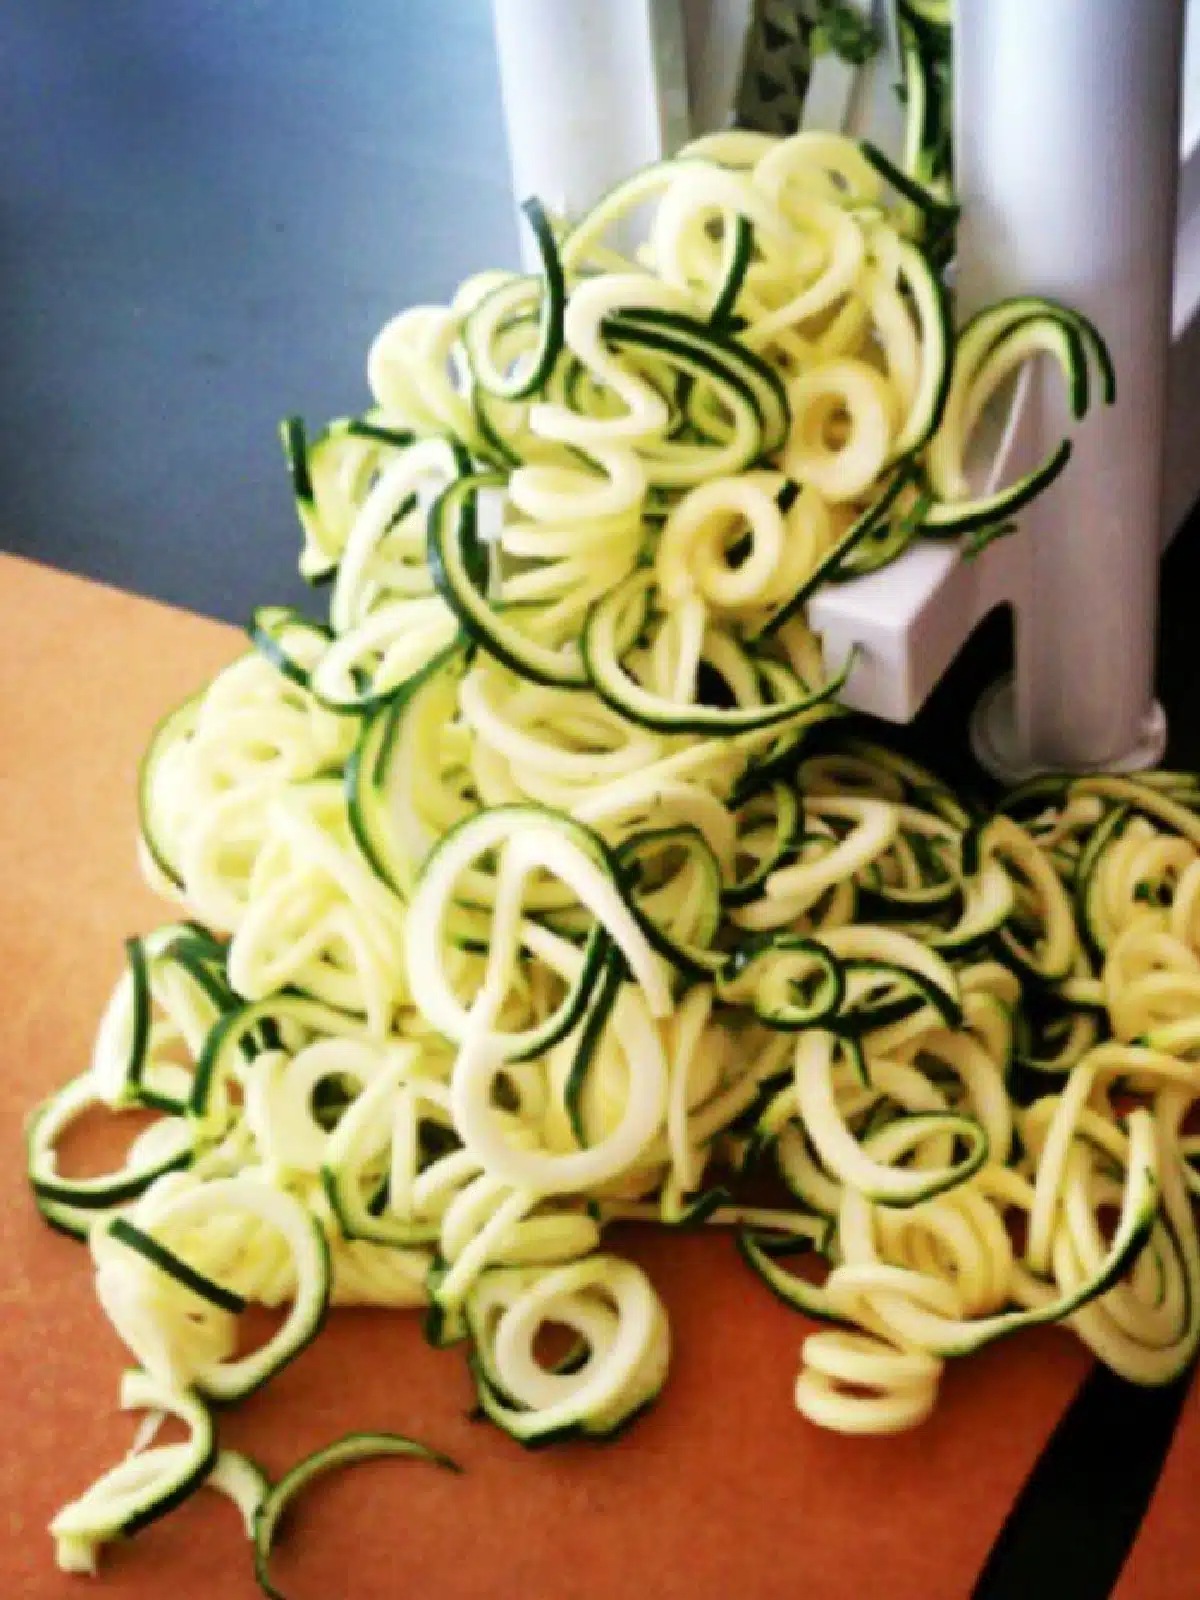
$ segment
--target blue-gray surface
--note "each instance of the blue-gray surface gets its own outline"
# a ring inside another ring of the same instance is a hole
[[[0,546],[239,622],[255,602],[305,596],[295,572],[297,533],[275,432],[280,416],[297,410],[316,422],[365,404],[364,354],[375,330],[403,305],[442,298],[473,268],[515,262],[517,250],[488,0],[71,0],[6,0],[0,25]]]

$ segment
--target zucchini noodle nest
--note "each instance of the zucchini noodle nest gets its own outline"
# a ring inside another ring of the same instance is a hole
[[[283,1504],[319,1470],[372,1453],[444,1457],[391,1435],[354,1435],[275,1484],[218,1440],[213,1411],[266,1383],[316,1336],[330,1304],[423,1307],[429,1340],[465,1349],[483,1413],[521,1443],[616,1433],[656,1397],[668,1375],[671,1331],[646,1273],[608,1248],[614,1223],[730,1228],[755,1275],[810,1319],[794,1401],[811,1422],[850,1433],[906,1429],[930,1413],[946,1361],[1027,1325],[1061,1321],[1120,1374],[1162,1383],[1188,1364],[1200,1334],[1191,1105],[1200,1092],[1200,783],[1177,774],[1040,780],[979,815],[916,762],[845,729],[836,700],[854,663],[825,661],[805,609],[816,589],[874,570],[924,535],[983,542],[1066,463],[1069,441],[1019,484],[977,493],[969,450],[984,412],[1020,363],[1049,354],[1082,417],[1094,379],[1111,399],[1108,355],[1084,318],[1030,297],[986,309],[954,335],[919,208],[874,154],[837,135],[709,137],[621,185],[572,227],[528,204],[543,271],[473,277],[446,307],[414,307],[385,326],[368,356],[372,408],[311,438],[295,418],[283,427],[310,580],[330,582],[328,624],[273,606],[254,613],[251,649],[159,725],[140,777],[141,862],[179,919],[131,940],[86,1072],[46,1102],[29,1131],[29,1180],[46,1221],[89,1242],[100,1304],[137,1362],[122,1402],[151,1416],[132,1454],[54,1519],[59,1563],[76,1570],[207,1482],[234,1496],[254,1537],[261,1580]],[[93,1107],[153,1113],[115,1171],[82,1179],[60,1171],[58,1142]],[[286,1309],[265,1345],[239,1354],[238,1320],[251,1301]],[[646,242],[627,259],[609,235],[637,212]],[[184,1420],[186,1444],[151,1443],[165,1414]],[[549,1326],[570,1335],[558,1359],[544,1357]]]

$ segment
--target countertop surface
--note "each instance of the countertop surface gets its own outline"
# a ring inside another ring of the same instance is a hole
[[[796,1415],[790,1396],[805,1325],[748,1274],[728,1237],[628,1233],[614,1242],[648,1267],[668,1306],[675,1349],[663,1400],[616,1445],[526,1452],[468,1415],[472,1396],[461,1353],[427,1348],[414,1313],[335,1312],[324,1335],[269,1388],[222,1421],[222,1437],[281,1473],[301,1454],[353,1428],[409,1431],[455,1456],[466,1470],[460,1478],[408,1463],[380,1463],[343,1472],[309,1494],[280,1552],[276,1574],[291,1600],[372,1600],[421,1588],[445,1596],[570,1600],[803,1596],[811,1600],[965,1600],[1019,1488],[1091,1365],[1086,1350],[1057,1329],[1022,1336],[950,1369],[933,1419],[894,1440],[851,1440],[819,1432]],[[0,648],[0,838],[4,861],[0,934],[0,1116],[3,1136],[0,1409],[7,1421],[0,1450],[0,1594],[37,1600],[88,1594],[89,1580],[57,1574],[45,1523],[128,1447],[135,1424],[116,1410],[123,1351],[95,1303],[86,1248],[46,1230],[26,1195],[20,1135],[31,1106],[87,1065],[96,1018],[121,964],[121,939],[168,914],[141,885],[134,859],[136,762],[156,719],[244,646],[232,629],[10,557],[0,557],[5,629]],[[203,1492],[170,1519],[108,1554],[91,1590],[117,1599],[248,1600],[256,1594],[246,1542],[228,1502]],[[1193,1510],[1200,1473],[1200,1403],[1192,1392],[1145,1523],[1115,1593],[1123,1600],[1185,1600],[1200,1593],[1200,1521]]]

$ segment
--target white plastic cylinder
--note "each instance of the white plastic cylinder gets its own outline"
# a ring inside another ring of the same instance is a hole
[[[592,205],[605,191],[643,165],[661,159],[687,140],[689,127],[686,58],[679,0],[493,0],[493,19],[515,199],[519,202],[533,193],[559,214],[576,215]],[[522,232],[522,250],[531,268],[538,264],[529,238]]]
[[[1177,0],[958,0],[956,177],[963,208],[957,282],[962,312],[999,295],[1028,291],[1056,297],[1091,316],[1109,344],[1118,374],[1118,403],[1108,410],[1097,403],[1075,433],[1074,457],[1065,473],[1022,519],[1028,582],[1016,620],[1016,688],[990,698],[976,719],[976,747],[991,766],[1009,769],[1145,764],[1159,757],[1166,731],[1153,700],[1156,604],[1162,509],[1164,428],[1179,155],[1179,101],[1185,6]],[[1069,429],[1057,373],[1046,371],[1031,387],[1025,467],[1047,452]]]

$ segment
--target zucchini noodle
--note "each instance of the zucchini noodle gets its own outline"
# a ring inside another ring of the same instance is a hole
[[[842,137],[723,134],[620,186],[573,227],[528,207],[543,265],[540,275],[488,274],[387,324],[370,352],[371,409],[312,438],[295,419],[283,427],[310,577],[333,581],[328,625],[270,606],[251,619],[252,648],[158,726],[140,773],[140,859],[178,918],[129,943],[88,1070],[49,1099],[29,1128],[29,1182],[46,1221],[89,1243],[100,1304],[140,1365],[129,1403],[184,1418],[190,1442],[140,1451],[55,1519],[60,1563],[73,1567],[210,1481],[252,1516],[263,1583],[276,1512],[321,1464],[410,1449],[387,1434],[341,1442],[271,1489],[250,1464],[217,1451],[209,1409],[266,1383],[317,1335],[331,1305],[422,1306],[431,1343],[465,1348],[482,1412],[522,1444],[615,1434],[656,1397],[667,1378],[671,1335],[655,1288],[610,1233],[621,1222],[732,1228],[747,1264],[784,1302],[828,1325],[807,1337],[794,1402],[811,1422],[855,1434],[913,1427],[931,1412],[946,1362],[1021,1327],[1061,1320],[1124,1376],[1149,1384],[1181,1371],[1200,1341],[1200,1260],[1190,1206],[1200,1142],[1187,1121],[1200,1084],[1200,783],[1177,775],[1039,780],[978,817],[920,764],[844,730],[836,698],[854,663],[826,663],[804,611],[813,591],[894,557],[914,536],[990,528],[1031,485],[975,500],[963,464],[977,415],[1000,378],[1038,351],[1059,356],[1081,415],[1090,365],[1107,372],[1098,335],[1072,313],[1040,301],[1006,302],[955,338],[909,202],[891,205],[886,171]],[[73,1179],[57,1153],[70,1125],[97,1106],[155,1113],[112,1172]],[[251,1301],[285,1309],[268,1343],[239,1357],[238,1319]],[[613,223],[649,207],[648,242],[631,262],[605,242]],[[554,1325],[572,1338],[560,1361],[543,1360],[539,1336]]]

